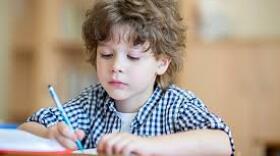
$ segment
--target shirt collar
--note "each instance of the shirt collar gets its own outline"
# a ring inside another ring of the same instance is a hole
[[[152,95],[150,97],[145,103],[139,110],[136,116],[136,120],[133,121],[133,126],[140,125],[145,122],[145,121],[148,117],[153,111],[155,109],[156,105],[160,103],[159,101],[161,100],[162,94],[164,94],[164,91],[157,85],[155,85],[155,88]]]
[[[106,92],[105,102],[105,106],[107,109],[108,107],[110,111],[115,112],[117,111],[115,107],[115,103],[114,99],[112,99]]]
[[[159,101],[161,100],[162,94],[164,94],[164,91],[156,84],[154,88],[154,90],[152,94],[142,107],[141,106],[135,118],[136,120],[133,121],[133,126],[140,125],[144,122],[154,109],[156,106],[156,105],[160,103]],[[109,108],[109,110],[115,113],[117,113],[117,111],[115,107],[115,103],[114,99],[112,99],[107,93],[105,100],[105,107]]]

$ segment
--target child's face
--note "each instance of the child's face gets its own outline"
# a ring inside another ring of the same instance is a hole
[[[113,39],[105,42],[99,43],[97,50],[96,64],[97,70],[97,75],[100,82],[105,89],[111,97],[117,101],[117,103],[129,103],[133,105],[139,101],[143,104],[153,92],[153,88],[157,74],[162,74],[166,71],[167,67],[165,69],[163,65],[166,65],[166,61],[159,59],[157,60],[153,55],[151,49],[145,51],[148,46],[148,42],[143,45],[133,46],[133,43],[126,40],[129,31],[126,27],[122,26],[120,27],[116,27],[114,32]]]

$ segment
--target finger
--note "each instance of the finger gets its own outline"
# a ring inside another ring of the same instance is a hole
[[[85,136],[85,132],[83,130],[77,129],[75,132],[76,135],[79,140],[82,140]]]
[[[119,139],[117,144],[115,145],[114,150],[114,154],[120,154],[124,151],[123,150],[125,147],[126,146],[131,142],[132,142],[132,138],[128,135],[126,134],[122,134],[124,135],[121,135],[117,138]]]
[[[105,153],[106,151],[106,146],[107,142],[110,138],[115,136],[116,135],[118,134],[116,133],[112,133],[110,134],[104,135],[100,140],[97,146],[97,151],[100,153]]]
[[[68,126],[64,123],[63,122],[59,122],[57,125],[58,132],[65,137],[66,137],[74,141],[78,140],[77,139],[77,137],[74,132],[72,132]]]
[[[137,154],[138,152],[136,150],[136,146],[134,141],[132,141],[128,144],[126,144],[126,147],[125,145],[122,151],[122,155],[126,156],[139,155]]]
[[[132,142],[133,141],[129,139],[125,139],[127,140],[124,140],[120,142],[116,145],[114,149],[115,149],[115,154],[122,154],[126,146]]]
[[[125,136],[125,134],[121,133],[119,133],[111,137],[107,141],[105,149],[106,149],[106,154],[110,155],[112,154],[116,154],[116,148],[120,142],[125,141],[123,140],[127,140],[127,138],[123,136]]]
[[[56,135],[55,139],[62,145],[66,148],[74,150],[77,150],[77,147],[74,141],[68,138],[64,138],[66,137],[60,135]]]
[[[51,139],[55,139],[55,135],[59,132],[57,132],[57,125],[52,125],[54,126],[49,127],[47,133],[47,137]]]
[[[111,134],[104,135],[100,140],[99,144],[98,145],[97,150],[101,153],[106,153],[106,155],[110,155],[110,151],[109,153],[108,149],[109,148],[107,144],[108,142],[108,140],[111,140],[109,139],[113,137],[118,134],[114,133],[111,133]]]

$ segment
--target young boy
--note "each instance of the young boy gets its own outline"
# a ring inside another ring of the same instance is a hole
[[[98,0],[93,7],[87,14],[87,18],[83,26],[83,35],[87,49],[90,55],[90,61],[96,69],[100,84],[86,88],[81,94],[64,104],[64,108],[76,131],[73,134],[63,122],[59,112],[56,107],[46,108],[40,110],[28,118],[28,122],[22,124],[20,128],[40,136],[56,139],[67,148],[76,149],[75,140],[80,139],[85,148],[97,148],[98,152],[110,155],[115,154],[127,155],[131,154],[142,155],[189,155],[193,156],[200,155],[233,155],[234,149],[230,129],[220,118],[208,111],[207,107],[191,92],[176,87],[173,83],[175,75],[183,64],[182,55],[185,45],[185,30],[182,26],[181,18],[177,12],[176,1],[168,0]]]

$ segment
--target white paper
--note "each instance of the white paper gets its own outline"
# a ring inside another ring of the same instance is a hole
[[[40,137],[37,136],[27,132],[17,129],[0,129],[0,150],[5,150],[20,151],[24,151],[43,152],[62,151],[67,150],[63,147],[57,142],[56,141]]]
[[[93,155],[97,155],[97,152],[96,148],[92,148],[94,149],[84,149],[82,153],[82,151],[75,151],[72,153],[82,154]]]

